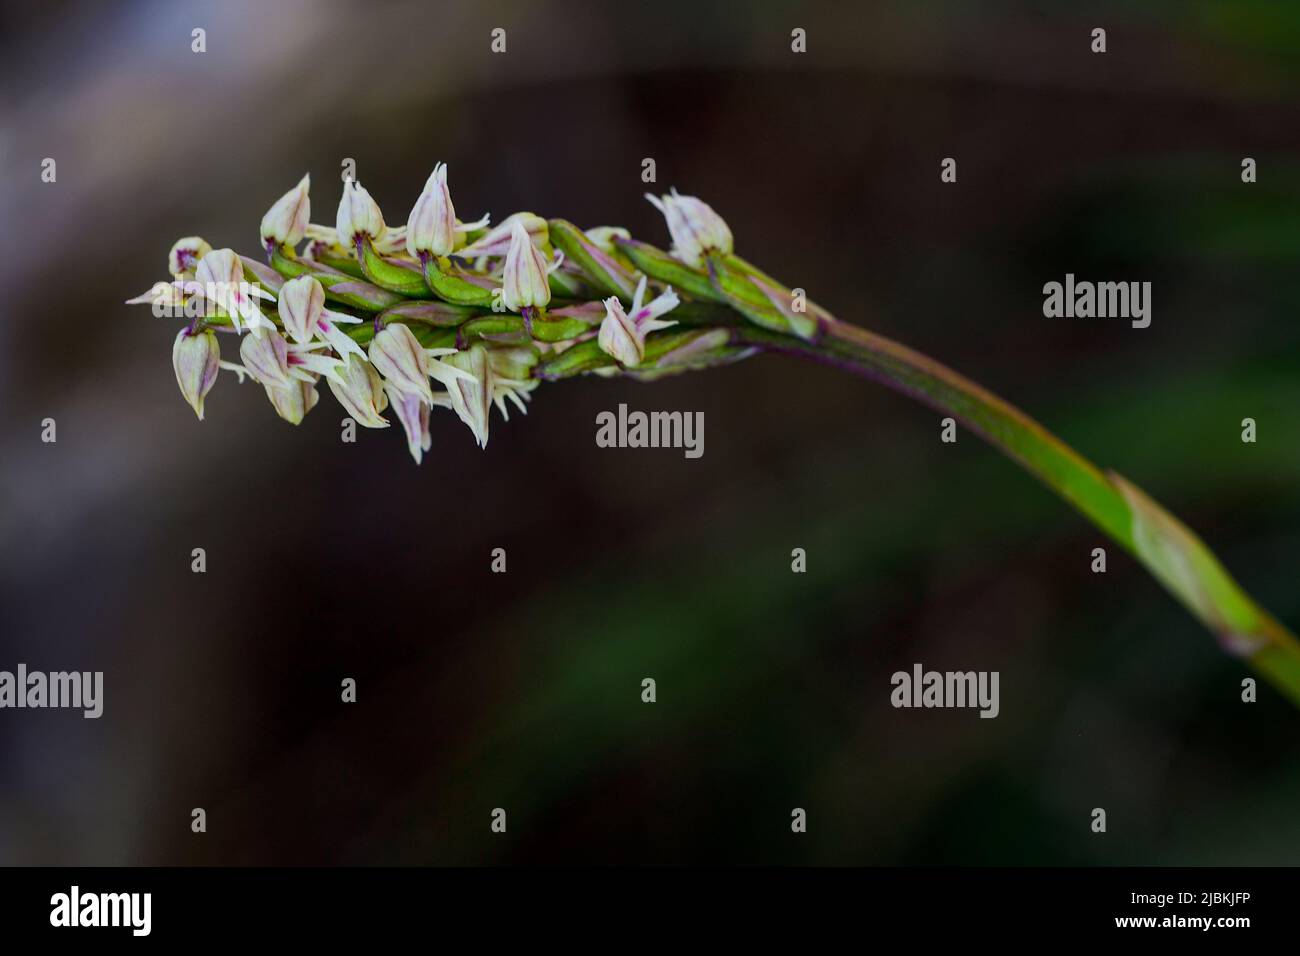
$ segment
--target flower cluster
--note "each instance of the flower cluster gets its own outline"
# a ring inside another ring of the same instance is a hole
[[[706,203],[677,193],[647,197],[664,216],[673,244],[666,253],[613,226],[581,230],[567,221],[518,212],[492,227],[488,217],[467,224],[456,216],[443,164],[433,169],[403,225],[390,228],[374,198],[359,183],[345,180],[333,227],[312,223],[308,176],[268,209],[258,231],[265,263],[192,236],[178,240],[167,254],[171,280],[128,302],[152,304],[155,315],[185,319],[172,350],[177,386],[200,419],[221,370],[261,385],[279,417],[297,425],[318,402],[322,378],[352,421],[366,428],[385,428],[396,415],[417,464],[431,448],[430,420],[433,407],[450,409],[485,447],[491,411],[523,410],[537,384],[583,374],[627,375],[637,381],[738,360],[763,349],[797,354],[875,378],[961,417],[1127,547],[1234,652],[1245,655],[1300,702],[1300,642],[1246,596],[1195,534],[1115,473],[1104,474],[1014,407],[924,355],[836,319],[808,299],[734,254],[731,229]],[[220,334],[235,335],[241,364],[221,360]]]
[[[610,226],[581,231],[567,222],[518,211],[493,227],[488,216],[466,223],[455,214],[444,164],[436,165],[402,226],[389,226],[377,202],[359,182],[345,180],[333,227],[312,222],[309,175],[272,204],[261,220],[259,235],[265,261],[214,248],[197,236],[178,240],[167,255],[171,280],[128,302],[153,304],[155,314],[187,319],[173,346],[173,367],[181,393],[202,420],[206,398],[222,370],[262,386],[279,417],[297,425],[317,403],[322,379],[349,417],[365,428],[386,428],[395,415],[417,464],[430,447],[430,410],[449,408],[485,447],[493,406],[506,418],[510,404],[524,412],[532,390],[562,362],[573,372],[628,373],[643,377],[741,357],[724,332],[706,322],[691,322],[664,340],[654,335],[678,324],[661,318],[683,304],[670,282],[680,273],[697,299],[728,303],[733,294],[710,278],[710,271],[737,269],[728,226],[704,202],[675,194],[649,198],[664,215],[673,240],[672,256],[633,241],[626,230]],[[219,337],[235,336],[240,363],[222,361]],[[660,288],[650,298],[649,280]]]

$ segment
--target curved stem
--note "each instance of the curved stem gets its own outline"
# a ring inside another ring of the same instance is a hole
[[[938,362],[895,341],[835,319],[826,319],[813,342],[754,327],[732,328],[732,342],[810,359],[871,378],[953,416],[994,445],[1051,488],[1135,557],[1216,636],[1225,650],[1246,660],[1300,706],[1300,641],[1242,589],[1208,548],[1189,529],[1131,483],[1115,473],[1101,470],[1016,407]]]

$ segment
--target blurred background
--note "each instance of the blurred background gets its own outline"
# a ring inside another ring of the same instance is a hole
[[[432,452],[417,469],[395,429],[340,443],[340,409],[329,394],[298,429],[276,418],[260,388],[222,376],[200,424],[178,394],[169,361],[175,325],[122,302],[164,277],[167,248],[185,234],[255,255],[261,213],[309,170],[314,221],[332,223],[345,157],[394,223],[401,223],[435,162],[446,161],[461,216],[529,210],[667,243],[661,219],[642,197],[641,159],[656,159],[658,184],[703,197],[731,223],[740,253],[837,313],[928,352],[1020,405],[1093,460],[1129,476],[1199,531],[1263,606],[1300,628],[1300,325],[1300,7],[1262,2],[743,4],[165,2],[9,4],[0,27],[0,668],[104,670],[105,715],[95,722],[70,711],[0,711],[0,862],[28,864],[409,864],[559,862],[891,864],[1280,864],[1300,861],[1300,718],[1265,684],[1255,705],[1239,700],[1244,670],[1134,562],[1109,545],[1106,575],[1088,570],[1099,532],[969,432],[943,446],[936,414],[866,381],[775,356],[653,385],[589,379],[539,388],[527,418],[495,419],[486,452],[451,415],[435,416]],[[1001,714],[891,709],[889,676],[912,666],[1001,671]],[[1041,286],[1064,276],[1153,282],[1153,324],[1043,318]],[[595,414],[629,406],[705,413],[705,455],[595,447]],[[958,158],[958,184],[938,182],[944,156]],[[791,807],[807,809],[808,834],[790,833]],[[489,832],[492,808],[508,809],[508,834]],[[1109,833],[1090,832],[1091,808],[1107,809]],[[507,29],[507,53],[488,52],[493,27]],[[191,808],[207,810],[208,833],[190,833]],[[1095,26],[1108,29],[1107,54],[1089,52]],[[807,549],[808,573],[790,573],[793,547]],[[1244,156],[1258,160],[1258,183],[1240,182]],[[358,681],[358,703],[339,702],[344,677]],[[1239,441],[1245,416],[1258,420],[1258,443]],[[793,28],[807,30],[808,54],[790,52]],[[40,182],[42,158],[57,159],[57,183]],[[657,680],[658,703],[641,703],[642,678]],[[507,574],[488,570],[495,547],[507,549]],[[57,419],[57,444],[40,442],[43,418]],[[207,549],[207,573],[190,572],[194,547]],[[191,52],[192,29],[205,29],[207,53]]]

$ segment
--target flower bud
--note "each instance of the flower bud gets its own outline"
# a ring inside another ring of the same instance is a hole
[[[269,389],[276,388],[283,389],[297,383],[290,377],[287,342],[276,330],[269,330],[259,336],[249,335],[243,337],[240,348],[240,355],[244,368],[254,379]]]
[[[403,426],[407,439],[409,452],[418,465],[422,462],[423,453],[429,450],[431,443],[429,428],[430,405],[425,403],[420,397],[397,389],[391,382],[386,382],[383,387],[388,393],[395,413]]]
[[[340,371],[341,381],[331,378],[327,380],[330,389],[348,414],[360,425],[371,428],[384,428],[389,424],[380,414],[389,404],[380,376],[371,363],[362,358],[351,355]]]
[[[446,383],[451,406],[458,416],[470,429],[480,447],[485,447],[488,440],[489,417],[494,391],[494,375],[486,347],[481,344],[477,344],[469,349],[444,357],[441,362],[468,374],[456,377]]]
[[[185,399],[191,406],[200,420],[204,419],[204,399],[215,383],[218,374],[220,358],[219,344],[214,332],[207,330],[192,335],[186,330],[182,330],[175,340],[172,359],[178,385]]]
[[[643,275],[635,291],[630,315],[625,310],[616,296],[605,300],[606,315],[599,330],[598,341],[600,348],[624,366],[633,367],[640,364],[644,357],[646,335],[651,332],[672,326],[675,322],[658,320],[658,316],[666,313],[679,304],[679,299],[671,287],[647,305],[641,305],[646,289],[646,279]]]
[[[704,267],[706,251],[714,251],[729,254],[733,251],[733,236],[725,221],[706,204],[695,197],[681,196],[674,190],[660,198],[646,193],[646,198],[664,215],[673,243],[673,254],[682,261],[696,268]]]
[[[285,329],[295,342],[302,344],[309,343],[318,331],[320,319],[324,311],[324,289],[317,279],[309,275],[302,275],[284,283],[279,293],[278,310]]]
[[[417,258],[422,254],[440,256],[447,256],[453,251],[455,243],[456,219],[446,180],[446,165],[438,163],[427,181],[408,218],[406,237],[406,248],[411,255]]]
[[[636,366],[644,356],[644,339],[637,337],[635,327],[625,313],[617,297],[605,300],[606,316],[600,327],[598,338],[599,348],[625,366]]]
[[[312,383],[300,381],[292,381],[287,388],[266,387],[268,397],[279,416],[294,425],[300,424],[307,413],[315,406],[319,399],[319,395]]]
[[[427,404],[432,405],[432,391],[429,384],[429,358],[424,348],[407,326],[400,324],[389,324],[371,340],[368,353],[372,364],[400,392],[417,396]]]
[[[381,210],[366,189],[349,179],[344,181],[343,194],[337,211],[336,230],[340,242],[350,249],[355,247],[357,238],[366,234],[373,240],[377,240],[384,236],[386,229]]]
[[[176,278],[192,278],[200,260],[212,250],[210,245],[200,237],[194,236],[178,239],[169,252],[168,259],[168,267],[171,274]]]
[[[516,220],[512,229],[511,240],[504,267],[502,300],[511,311],[520,311],[526,307],[543,307],[549,303],[550,297],[547,262],[541,252],[532,242],[522,222]]]
[[[310,200],[309,196],[310,178],[309,173],[292,189],[275,202],[261,220],[260,234],[263,245],[270,250],[281,245],[295,246],[304,236],[310,215]]]

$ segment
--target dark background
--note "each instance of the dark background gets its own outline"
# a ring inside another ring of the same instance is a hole
[[[864,381],[776,356],[652,385],[591,379],[541,387],[526,418],[494,419],[486,452],[451,415],[435,416],[432,453],[415,468],[395,428],[343,444],[331,394],[297,430],[276,418],[260,389],[223,375],[200,424],[178,394],[168,358],[175,326],[121,302],[163,277],[170,242],[190,233],[255,255],[260,215],[307,170],[313,174],[313,221],[333,224],[344,156],[397,225],[436,161],[446,161],[461,216],[528,209],[667,243],[660,217],[642,198],[641,159],[655,157],[659,183],[705,198],[731,223],[740,253],[838,314],[927,351],[1019,404],[1100,465],[1117,468],[1198,529],[1261,604],[1300,627],[1300,409],[1297,242],[1300,219],[1300,6],[1266,3],[304,3],[57,3],[5,8],[0,26],[0,668],[105,670],[105,715],[95,722],[68,711],[0,711],[0,862],[75,864],[641,862],[1277,864],[1300,860],[1297,712],[1264,684],[1256,705],[1239,701],[1244,669],[1117,547],[1103,576],[1088,571],[1099,532],[969,432],[943,446],[936,414]],[[1002,715],[891,709],[889,675],[918,661],[930,668],[1000,670]],[[1153,324],[1043,318],[1041,285],[1070,271],[1082,278],[1153,281]],[[594,416],[618,406],[704,412],[706,455],[596,448]],[[508,809],[509,834],[489,833],[491,808]],[[958,158],[958,184],[938,182],[942,157]],[[1108,28],[1108,54],[1089,53],[1092,27]],[[1259,161],[1259,183],[1241,184],[1241,157]],[[508,53],[488,53],[494,26],[508,29]],[[207,809],[208,833],[190,833],[190,808]],[[339,702],[342,678],[358,680],[359,703]],[[1090,832],[1091,808],[1108,810],[1109,833]],[[508,573],[489,573],[492,548],[508,550]],[[794,806],[808,810],[809,833],[789,832]],[[790,573],[791,548],[808,550],[808,573]],[[792,28],[807,29],[809,53],[790,53]],[[190,573],[191,548],[207,549],[207,574]],[[1239,441],[1244,416],[1259,421],[1257,444]],[[57,445],[39,441],[44,417],[57,419]],[[658,680],[658,703],[640,703],[645,676]],[[190,52],[192,28],[207,29],[207,53]],[[39,181],[45,156],[58,160],[56,184]]]

